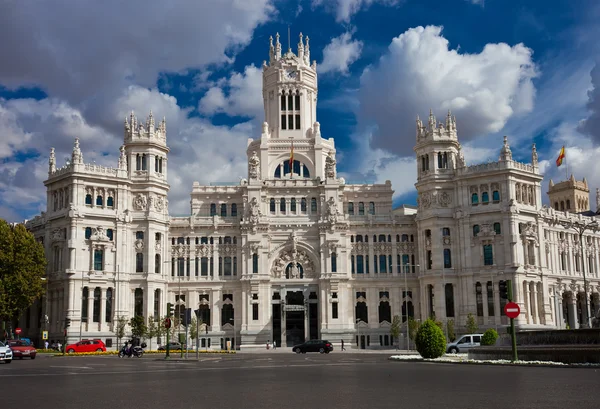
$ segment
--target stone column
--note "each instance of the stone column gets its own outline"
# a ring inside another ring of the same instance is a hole
[[[100,311],[99,317],[99,321],[98,326],[100,331],[108,330],[107,326],[106,325],[107,321],[105,316],[106,308],[106,289],[101,289]]]
[[[528,282],[528,288],[531,293],[530,302],[531,306],[531,310],[530,315],[532,319],[531,322],[533,324],[539,324],[538,300],[537,287],[536,282]]]
[[[579,329],[579,324],[577,318],[577,298],[576,293],[572,291],[571,296],[567,301],[568,317],[568,322],[570,329]]]
[[[492,282],[493,287],[493,291],[494,305],[495,314],[494,321],[495,325],[500,325],[501,323],[501,319],[502,315],[500,299],[499,290],[499,286],[498,282]]]
[[[211,309],[211,328],[213,332],[217,331],[221,331],[221,324],[220,326],[221,321],[220,306],[221,302],[222,294],[220,290],[213,290],[210,295],[210,300],[212,304]]]
[[[84,326],[84,331],[89,332],[93,330],[94,328],[92,324],[93,324],[93,310],[94,298],[93,294],[94,292],[94,288],[90,287],[88,287],[88,317],[87,324],[88,325]]]

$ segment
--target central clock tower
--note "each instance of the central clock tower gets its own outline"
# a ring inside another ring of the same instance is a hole
[[[275,45],[271,36],[270,41],[270,57],[269,62],[263,61],[263,94],[265,117],[265,121],[268,125],[268,133],[271,138],[288,139],[300,139],[313,137],[313,125],[316,121],[317,77],[316,62],[310,63],[309,39],[307,35],[304,44],[302,34],[299,35],[297,55],[289,47],[287,52],[282,55],[281,44],[277,33]]]

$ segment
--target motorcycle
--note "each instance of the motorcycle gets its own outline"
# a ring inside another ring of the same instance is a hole
[[[119,358],[122,358],[126,356],[130,358],[133,356],[140,358],[143,356],[144,352],[143,347],[144,349],[147,345],[144,343],[142,343],[141,346],[132,346],[126,342],[118,354]]]

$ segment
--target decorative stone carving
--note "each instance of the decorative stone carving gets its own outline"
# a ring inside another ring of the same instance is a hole
[[[430,192],[425,192],[420,195],[420,203],[422,206],[422,207],[426,209],[430,207],[431,205],[432,200],[432,196]]]
[[[64,240],[63,234],[63,230],[61,228],[57,228],[53,230],[51,234],[51,240],[53,241],[57,241]]]
[[[325,172],[326,178],[335,178],[335,172],[336,162],[334,158],[333,157],[333,153],[330,151],[327,156],[325,162]]]
[[[464,168],[466,165],[464,154],[462,150],[462,148],[459,144],[457,159],[457,168]]]
[[[536,144],[534,143],[532,146],[532,165],[534,166],[538,166],[538,156],[536,148]]]
[[[134,198],[133,205],[134,209],[143,211],[147,209],[147,199],[145,195],[143,194],[139,194]]]
[[[92,233],[90,237],[90,240],[95,241],[110,241],[107,235],[106,234],[104,227],[99,226],[95,228],[92,228]]]
[[[49,160],[49,173],[51,174],[55,172],[56,170],[56,163],[55,150],[56,149],[52,148],[51,149]]]
[[[443,191],[438,196],[438,201],[440,205],[440,206],[445,207],[449,206],[451,204],[452,200],[452,199],[451,195],[447,192]]]
[[[120,155],[119,159],[118,164],[119,169],[124,170],[128,169],[127,168],[127,160],[125,152],[125,147],[123,144],[120,148]]]
[[[202,244],[197,246],[196,247],[196,252],[197,256],[202,257],[211,257],[213,253],[213,251],[212,246],[211,246],[207,244]]]
[[[160,253],[162,246],[160,241],[156,241],[155,244],[155,249],[158,253],[159,251]]]
[[[142,252],[144,248],[144,241],[141,239],[137,239],[134,244],[134,249],[135,247],[136,252]]]
[[[252,179],[258,179],[260,175],[260,160],[255,150],[253,153],[248,162],[248,166],[249,178]]]
[[[156,196],[154,199],[154,207],[156,211],[161,212],[163,211],[165,206],[165,202],[164,198],[160,196]]]
[[[337,223],[338,219],[338,217],[340,214],[339,210],[337,209],[337,205],[334,198],[332,196],[327,202],[327,221],[332,225]]]

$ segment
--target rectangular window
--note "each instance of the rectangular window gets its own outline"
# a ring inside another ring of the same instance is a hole
[[[316,198],[311,198],[311,212],[312,214],[316,214],[317,210],[317,203]]]
[[[283,114],[281,116],[281,128],[282,130],[286,130],[287,128],[286,116],[287,115]]]
[[[102,271],[103,269],[103,250],[97,249],[95,250],[94,251],[94,270],[98,271]]]
[[[136,231],[136,240],[144,240],[144,232],[142,231]]]
[[[293,97],[292,95],[288,95],[287,108],[290,111],[294,110],[293,109]]]
[[[200,261],[201,265],[200,272],[201,276],[207,276],[208,274],[208,257],[202,257]]]
[[[191,271],[191,259],[188,257],[186,261],[186,274],[189,278]]]
[[[220,277],[223,273],[223,259],[224,258],[220,257],[219,258],[218,274]]]
[[[354,204],[353,202],[349,202],[348,205],[348,212],[350,215],[354,215]]]
[[[427,269],[432,269],[432,251],[430,250],[428,250],[426,254],[427,254]]]
[[[483,245],[484,261],[484,265],[493,265],[493,249],[491,244],[486,244],[488,245]]]
[[[332,303],[332,319],[338,319],[338,303]]]
[[[299,95],[295,95],[295,101],[294,110],[298,111],[299,109],[300,111],[300,97]]]
[[[222,205],[221,203],[221,209],[220,213],[221,217],[226,217],[227,215],[227,205],[223,203]]]
[[[295,123],[296,129],[300,129],[300,116],[301,115],[297,114],[295,116]]]
[[[362,255],[357,255],[356,258],[356,270],[357,274],[363,274],[364,272],[364,256]]]
[[[364,215],[364,204],[363,202],[359,202],[359,215]]]
[[[490,281],[488,282],[487,283],[487,292],[488,312],[488,316],[495,316],[494,305],[494,304],[493,283]]]
[[[281,103],[281,111],[286,111],[286,99],[285,95],[281,95],[281,99],[280,97]]]
[[[294,116],[293,114],[289,114],[288,117],[288,129],[293,130],[294,128],[294,121],[293,123]]]
[[[443,253],[444,257],[444,268],[450,268],[452,267],[451,254],[451,250],[449,249],[444,249]]]
[[[365,256],[365,273],[368,274],[370,273],[370,269],[369,256],[367,256],[369,255]]]
[[[253,320],[258,320],[259,318],[259,305],[257,304],[252,304],[252,314]]]
[[[387,273],[387,257],[384,255],[380,255],[379,258],[379,272],[382,273]]]
[[[258,254],[254,253],[252,257],[252,264],[253,274],[257,274],[258,272]]]
[[[410,264],[409,255],[407,254],[403,254],[402,257],[402,263],[404,267],[404,272],[405,274],[410,272]]]
[[[178,258],[178,264],[177,275],[180,276],[184,276],[185,270],[185,260],[183,257],[179,257],[181,258]]]

